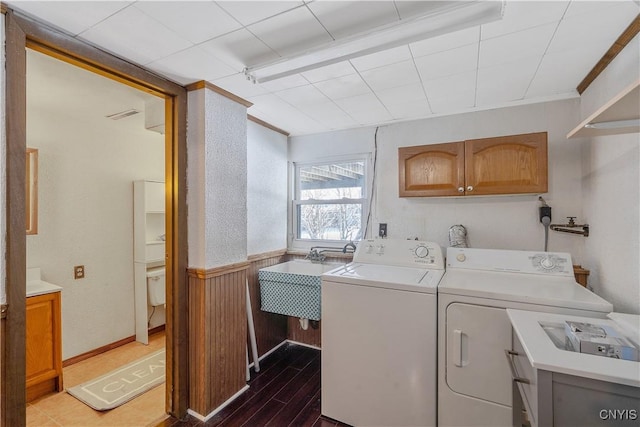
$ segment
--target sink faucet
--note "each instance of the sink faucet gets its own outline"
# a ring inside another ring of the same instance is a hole
[[[326,257],[324,254],[320,253],[317,249],[313,248],[312,247],[310,251],[305,258],[309,260],[313,263],[321,263],[325,261]]]
[[[342,250],[343,253],[354,253],[356,249],[356,245],[352,242],[354,241],[351,241],[345,245]]]

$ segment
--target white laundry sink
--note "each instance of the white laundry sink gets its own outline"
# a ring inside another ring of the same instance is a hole
[[[342,266],[342,263],[313,263],[307,260],[295,260],[260,269],[258,273],[261,297],[261,310],[311,320],[320,320],[321,306],[321,274]]]

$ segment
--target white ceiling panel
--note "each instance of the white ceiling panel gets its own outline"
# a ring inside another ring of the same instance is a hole
[[[476,70],[436,79],[423,81],[423,85],[430,105],[433,113],[442,113],[466,109],[475,106]]]
[[[586,46],[603,41],[612,44],[635,17],[639,12],[638,6],[632,3],[624,3],[610,2],[611,6],[604,9],[598,9],[591,12],[572,16],[562,20],[552,42],[549,47],[549,52],[557,52],[573,48],[577,46]]]
[[[248,27],[248,29],[270,47],[281,55],[289,55],[303,52],[313,47],[325,44],[333,40],[329,34],[306,7],[300,7],[275,16],[267,20],[259,22]]]
[[[246,29],[241,29],[205,42],[198,46],[205,51],[223,61],[234,68],[238,71],[242,71],[245,67],[276,60],[280,56]]]
[[[567,9],[569,1],[509,1],[505,7],[504,16],[502,20],[492,22],[481,26],[481,34],[482,40],[522,30],[536,26],[559,21]]]
[[[80,34],[80,37],[86,40],[137,63],[144,65],[190,47],[192,43],[178,35],[134,6],[130,6],[113,15]]]
[[[228,66],[216,58],[212,56],[197,46],[192,47],[148,64],[148,67],[154,70],[170,77],[174,80],[183,84],[188,84],[193,82],[202,80],[211,81],[224,77],[236,74],[237,71]]]
[[[337,63],[301,73],[309,82],[314,83],[330,80],[353,74],[356,72],[351,63],[347,61]]]
[[[358,73],[317,83],[313,85],[328,97],[334,100],[372,93],[369,87],[362,79]]]
[[[71,34],[76,35],[84,31],[133,3],[129,1],[97,1],[89,2],[67,1],[15,1],[10,4],[18,9],[35,16]]]
[[[245,99],[248,98],[266,94],[267,90],[261,85],[251,83],[247,81],[245,75],[242,73],[238,73],[233,75],[214,80],[213,83],[218,86]]]
[[[280,98],[292,105],[298,107],[302,107],[306,105],[317,103],[325,103],[330,100],[321,92],[312,85],[308,85],[284,90],[274,93]]]
[[[425,101],[426,97],[421,83],[417,83],[378,91],[376,91],[376,95],[385,106],[395,105],[418,101]]]
[[[409,84],[419,82],[420,78],[413,61],[406,61],[381,67],[366,71],[360,73],[365,82],[375,91]]]
[[[401,120],[416,119],[414,118],[425,117],[431,114],[427,101],[424,99],[415,101],[407,102],[400,104],[395,104],[386,106],[388,110],[394,119]]]
[[[552,23],[485,40],[480,43],[479,67],[484,68],[514,61],[520,58],[535,56],[541,57],[545,52],[558,24]]]
[[[182,1],[178,2],[164,1],[138,1],[135,6],[151,16],[176,33],[195,44],[200,43],[215,37],[241,28],[241,24],[230,16],[226,12],[213,2],[209,1]]]
[[[393,23],[399,20],[398,14],[394,5],[392,2],[377,1],[360,1],[356,2],[336,1],[314,1],[306,5],[320,21],[325,28],[327,29],[334,39],[341,39],[356,34],[366,32],[372,27],[385,25]]]
[[[609,46],[607,42],[598,44],[579,47],[579,48],[550,53],[546,54],[543,59],[530,87],[526,94],[526,98],[533,98],[568,93],[573,93],[577,94],[576,87],[589,72]]]
[[[497,66],[478,69],[476,100],[476,105],[495,105],[523,99],[535,73],[539,64],[539,56],[529,58],[522,58],[517,61],[507,63],[503,63]]]
[[[431,80],[476,69],[478,61],[478,44],[473,44],[437,53],[415,59],[415,63],[423,81],[426,80]]]
[[[431,38],[410,44],[411,53],[416,58],[468,45],[478,43],[480,39],[480,27],[475,27]]]
[[[502,20],[293,75],[261,84],[252,84],[240,73],[245,66],[257,66],[329,43],[336,37],[350,37],[349,34],[376,31],[376,26],[407,20],[462,3],[458,2],[372,0],[368,1],[176,1],[23,1],[7,0],[5,4],[22,10],[38,19],[129,61],[139,64],[182,84],[200,80],[207,80],[256,104],[249,109],[258,117],[295,135],[383,122],[502,106],[514,101],[521,103],[524,89],[526,102],[538,102],[562,96],[578,96],[575,88],[640,11],[639,2],[632,0],[600,1],[530,1],[508,0]]]
[[[412,59],[411,53],[408,46],[401,46],[399,47],[390,49],[352,59],[350,61],[358,71],[364,71],[400,62],[407,61]]]
[[[219,1],[216,3],[225,10],[240,23],[246,26],[251,24],[277,15],[294,8],[302,6],[304,2],[298,1],[236,1]]]

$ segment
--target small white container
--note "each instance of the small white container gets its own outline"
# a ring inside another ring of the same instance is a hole
[[[147,269],[147,279],[148,301],[151,306],[158,306],[166,304],[165,275],[165,268]]]

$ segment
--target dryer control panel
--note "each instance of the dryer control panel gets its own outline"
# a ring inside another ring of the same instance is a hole
[[[446,263],[448,269],[465,269],[489,271],[522,273],[565,276],[573,277],[573,266],[570,254],[566,253],[535,252],[529,251],[464,248],[456,248],[448,247]]]
[[[414,267],[444,270],[444,259],[442,249],[437,243],[402,239],[370,239],[361,241],[358,245],[353,260],[354,262],[409,267]]]

